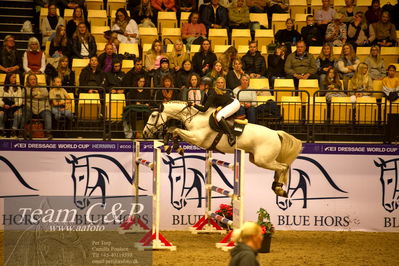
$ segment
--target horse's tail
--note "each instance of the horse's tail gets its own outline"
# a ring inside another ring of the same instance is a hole
[[[276,160],[281,163],[286,163],[289,167],[292,163],[297,157],[301,151],[302,149],[302,141],[289,134],[283,131],[277,131],[281,141],[281,149],[279,154]],[[288,180],[288,172],[290,171],[286,171],[282,180],[281,181],[286,184]]]

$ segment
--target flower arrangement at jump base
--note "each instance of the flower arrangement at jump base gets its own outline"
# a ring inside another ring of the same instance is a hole
[[[228,219],[231,220],[233,219],[233,210],[232,205],[226,204],[220,204],[219,208],[215,213]],[[221,226],[225,228],[229,228],[229,226],[223,223],[220,223]]]
[[[258,216],[257,223],[261,226],[263,234],[263,240],[262,245],[258,252],[263,253],[268,253],[270,252],[271,238],[275,231],[275,228],[270,219],[270,215],[264,208],[260,208],[257,212]]]

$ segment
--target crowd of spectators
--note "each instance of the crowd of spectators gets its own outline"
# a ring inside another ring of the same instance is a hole
[[[0,72],[6,74],[4,84],[0,91],[0,130],[4,130],[7,119],[14,118],[11,127],[15,131],[22,128],[33,115],[42,117],[47,137],[51,138],[52,117],[58,120],[62,117],[73,121],[68,93],[73,93],[76,98],[80,92],[99,93],[98,89],[89,89],[90,86],[107,88],[112,93],[125,94],[128,104],[147,103],[151,101],[187,100],[199,102],[203,93],[191,89],[199,89],[200,78],[210,77],[215,87],[218,78],[223,78],[224,88],[237,94],[238,90],[250,89],[250,79],[268,78],[272,94],[276,78],[293,78],[296,89],[300,79],[318,79],[320,88],[326,90],[325,94],[328,101],[333,96],[353,96],[353,101],[369,94],[353,92],[372,90],[372,80],[384,81],[384,91],[388,97],[399,90],[398,81],[392,73],[396,66],[386,66],[380,54],[380,47],[397,46],[396,29],[398,25],[398,5],[380,7],[380,0],[373,0],[366,13],[359,10],[352,0],[345,0],[345,6],[336,11],[328,0],[322,0],[322,7],[306,17],[306,25],[299,32],[292,17],[286,20],[286,29],[279,29],[275,35],[275,43],[266,59],[260,52],[256,39],[249,42],[248,51],[241,59],[237,53],[237,47],[230,46],[218,59],[207,36],[208,29],[255,29],[260,27],[258,22],[250,22],[249,13],[267,13],[271,28],[273,14],[290,12],[289,2],[285,0],[264,1],[260,0],[243,0],[227,1],[213,0],[198,7],[196,1],[152,0],[130,1],[127,6],[131,15],[122,7],[116,11],[115,19],[111,21],[111,31],[104,33],[108,41],[103,52],[97,56],[98,49],[96,40],[90,32],[90,24],[86,18],[87,11],[84,6],[84,1],[62,1],[55,3],[37,0],[37,7],[48,8],[48,16],[43,18],[40,25],[41,41],[33,37],[29,39],[26,51],[20,57],[15,47],[15,39],[12,35],[5,36],[0,55]],[[140,43],[139,27],[157,27],[157,14],[161,11],[177,12],[179,20],[181,12],[191,12],[187,23],[183,23],[181,39],[174,42],[172,53],[167,53],[161,40],[154,40],[149,51],[142,51],[142,57],[135,57],[133,68],[126,73],[122,69],[123,55],[118,53],[120,43]],[[243,93],[241,114],[245,114],[251,122],[256,122],[256,92]],[[89,58],[89,63],[76,77],[71,65],[74,58],[79,59]],[[370,54],[362,63],[356,55],[356,47],[370,46]],[[150,87],[161,88],[147,95],[144,90],[126,91],[117,87]],[[65,8],[74,8],[72,19],[65,23],[63,16]],[[320,55],[309,54],[309,46],[323,46]],[[40,74],[45,74],[48,87],[37,87]],[[333,46],[342,46],[342,52],[338,59],[333,55]],[[200,52],[189,54],[192,44],[200,44]],[[43,49],[48,41],[50,42],[48,59]],[[23,95],[28,96],[29,100],[12,100]],[[87,88],[70,89],[78,84]],[[133,127],[126,124],[126,128],[131,131]],[[56,11],[57,6],[60,10],[60,16]],[[21,87],[16,83],[19,77],[20,83]],[[12,135],[18,134],[12,130]]]

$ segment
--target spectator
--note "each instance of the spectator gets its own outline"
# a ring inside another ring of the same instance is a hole
[[[382,10],[380,6],[380,0],[372,0],[371,4],[372,5],[368,7],[368,9],[365,14],[367,24],[369,25],[374,23],[378,22],[381,16],[382,12]]]
[[[86,25],[83,21],[78,24],[78,28],[73,37],[72,44],[72,58],[90,58],[94,56],[96,56],[97,51],[97,47],[96,42],[94,38],[87,29]]]
[[[237,87],[240,86],[241,82],[240,83],[241,76],[245,74],[242,68],[242,64],[240,59],[234,59],[233,62],[233,70],[230,70],[227,75],[226,78],[226,88],[232,91]]]
[[[168,57],[170,64],[170,68],[177,72],[178,71],[182,68],[182,65],[184,61],[189,60],[189,55],[188,53],[184,51],[184,47],[183,43],[181,39],[179,39],[174,42],[172,53]]]
[[[152,8],[156,10],[156,12],[163,11],[168,11],[177,12],[177,9],[175,4],[175,0],[151,0],[151,4]]]
[[[136,20],[139,25],[137,26],[140,27],[156,27],[157,23],[157,18],[156,14],[151,6],[151,1],[149,0],[141,0],[141,2],[133,11],[133,13],[131,13]]]
[[[78,7],[83,8],[85,0],[60,0],[56,2],[60,10],[60,16],[63,17],[64,17],[64,12],[66,8],[70,9],[74,9]]]
[[[182,30],[182,36],[183,42],[187,44],[187,49],[190,50],[191,46],[191,44],[198,44],[205,39],[206,39],[206,29],[204,24],[199,22],[199,13],[197,12],[192,12],[189,17],[187,23],[183,23]]]
[[[345,44],[347,37],[347,28],[345,24],[343,22],[343,15],[338,13],[334,15],[334,17],[333,22],[329,23],[327,27],[325,38],[328,43],[332,46],[342,46]]]
[[[257,78],[266,77],[266,72],[267,72],[265,59],[264,58],[258,50],[258,48],[257,41],[250,41],[249,44],[249,50],[242,58],[243,70],[247,73],[249,74],[250,78]]]
[[[118,33],[117,38],[120,43],[138,43],[139,39],[139,35],[138,26],[135,20],[131,19],[124,8],[119,8],[116,13],[116,16],[114,24],[112,27],[113,32],[114,31],[119,31],[123,34]]]
[[[330,7],[330,1],[328,0],[322,0],[322,8],[316,11],[315,14],[316,20],[318,24],[326,25],[332,22],[336,12],[333,8]]]
[[[236,59],[238,58],[238,53],[237,49],[233,46],[231,46],[220,56],[219,60],[222,62],[223,70],[226,74],[227,73],[234,68],[233,67],[232,62]]]
[[[245,5],[244,0],[236,0],[233,4],[228,13],[229,15],[229,19],[230,23],[229,24],[229,28],[238,29],[249,29],[250,25],[249,10],[247,5]]]
[[[378,46],[372,46],[370,50],[370,55],[365,59],[364,63],[367,64],[369,70],[369,74],[372,80],[382,80],[386,75],[386,71],[384,63],[384,59],[380,56],[380,50]]]
[[[124,133],[126,138],[134,138],[138,137],[137,126],[137,111],[139,107],[149,106],[150,102],[151,94],[151,89],[144,89],[146,83],[145,76],[140,76],[142,77],[138,77],[135,84],[132,84],[133,87],[136,87],[136,89],[129,90],[126,97],[126,107],[123,113],[123,123]],[[144,108],[142,113],[142,119],[145,124],[148,119],[148,114],[150,113],[144,111]]]
[[[45,135],[50,141],[52,138],[51,130],[52,128],[52,121],[50,105],[49,100],[49,94],[46,87],[35,87],[38,85],[37,78],[36,74],[30,72],[27,77],[25,86],[26,96],[26,100],[24,103],[24,113],[22,117],[22,126],[23,126],[32,119],[32,115],[37,115],[44,120]]]
[[[61,117],[65,117],[70,123],[73,119],[73,115],[71,111],[72,102],[70,97],[65,89],[60,86],[62,86],[62,82],[60,78],[59,77],[55,77],[52,82],[52,86],[54,86],[55,87],[51,88],[49,93],[50,97],[51,109],[52,113],[54,116],[55,120],[60,121]]]
[[[332,97],[345,97],[347,96],[343,90],[341,81],[340,81],[338,72],[333,68],[329,68],[325,76],[324,75],[323,86],[323,90],[328,90],[326,94],[326,98],[327,102],[331,102]]]
[[[306,19],[306,23],[307,25],[301,29],[301,34],[305,43],[307,47],[312,46],[321,46],[324,38],[322,38],[318,27],[314,23],[314,16],[312,15],[307,15]]]
[[[247,0],[246,3],[249,9],[250,13],[264,13],[267,11],[267,7],[268,1],[264,0]]]
[[[298,41],[295,52],[287,56],[284,69],[286,74],[287,74],[287,78],[293,78],[296,89],[298,87],[299,79],[317,79],[316,71],[317,73],[317,68],[314,57],[306,51],[306,46],[304,41]]]
[[[176,74],[175,84],[177,88],[188,88],[189,77],[190,77],[193,72],[192,64],[190,60],[188,59],[187,59],[182,62],[183,66]]]
[[[69,47],[68,44],[68,40],[66,35],[65,26],[61,25],[59,25],[56,30],[55,37],[51,40],[49,52],[49,55],[54,58],[60,58],[58,57],[68,56]]]
[[[113,64],[113,61],[118,60],[119,58],[118,54],[114,53],[112,44],[106,44],[105,47],[104,53],[100,54],[98,57],[99,66],[102,71],[106,73],[109,72],[111,72]]]
[[[348,90],[348,81],[353,77],[354,73],[357,68],[360,61],[357,57],[353,48],[350,44],[345,44],[342,49],[341,55],[337,62],[337,68],[339,72],[340,76],[343,80],[345,90]]]
[[[17,83],[17,73],[7,73],[4,83],[4,87],[0,87],[0,136],[2,136],[4,132],[2,132],[5,128],[5,122],[12,120],[11,135],[12,138],[17,136],[18,130],[20,128],[20,124],[22,116],[22,112],[21,109],[24,95],[23,95],[21,87]]]
[[[22,59],[19,55],[15,46],[15,40],[13,36],[11,35],[6,35],[4,38],[3,42],[3,46],[1,50],[0,51],[0,73],[21,73],[22,63]]]
[[[179,7],[177,13],[177,18],[179,22],[180,20],[181,12],[192,12],[196,10],[197,10],[196,5],[197,5],[195,0],[179,0]]]
[[[85,24],[87,29],[91,28],[90,27],[89,24],[86,19],[83,11],[82,7],[76,7],[73,12],[72,19],[68,21],[67,25],[66,26],[66,34],[68,39],[72,41],[74,33],[75,33],[80,23],[84,23]]]
[[[181,95],[180,90],[173,89],[174,87],[173,81],[173,77],[169,75],[166,75],[162,77],[161,83],[159,87],[165,88],[156,90],[155,95],[155,100],[157,103],[164,102],[168,102],[172,100],[181,100]]]
[[[338,13],[344,15],[343,22],[347,24],[352,23],[354,20],[354,16],[359,12],[361,12],[359,8],[356,6],[355,5],[354,0],[345,0],[345,6],[340,9],[339,9]],[[363,13],[362,14],[363,16]]]
[[[203,91],[200,90],[199,85],[200,79],[199,75],[193,72],[192,72],[189,77],[188,84],[188,89],[186,93],[184,91],[183,94],[183,99],[196,104],[200,104],[201,100],[203,97]],[[187,99],[185,99],[185,98],[187,94]]]
[[[112,69],[111,71],[106,73],[107,82],[108,88],[112,88],[111,93],[115,93],[122,94],[124,93],[124,90],[119,87],[122,87],[122,82],[125,75],[125,74],[121,69],[122,65],[120,60],[114,60],[112,63]]]
[[[363,21],[363,14],[362,12],[357,12],[354,17],[353,15],[353,20],[347,27],[347,42],[351,44],[354,48],[358,46],[366,46],[370,43],[369,42],[367,35],[364,29],[368,27],[367,26]]]
[[[274,54],[269,54],[268,57],[268,64],[269,86],[272,91],[274,88],[274,83],[275,79],[280,78],[284,78],[286,75],[284,68],[285,68],[285,64],[287,57],[287,50],[285,45],[279,45],[275,50]]]
[[[75,86],[75,73],[69,67],[69,61],[68,57],[64,56],[59,61],[56,72],[58,77],[61,79],[61,83],[63,87],[66,86]],[[69,92],[75,92],[75,88],[67,88],[66,90]],[[54,76],[50,78],[54,78],[57,76]]]
[[[248,89],[253,89],[249,87],[249,85],[250,77],[246,74],[245,74],[241,76],[240,82],[240,86],[236,87],[233,91],[233,92],[235,96],[240,102],[240,108],[238,112],[237,111],[237,115],[245,115],[248,120],[249,124],[250,123],[256,124],[256,114],[257,96],[256,91],[251,90],[249,91],[245,91]]]
[[[391,101],[393,101],[399,98],[398,96],[399,86],[399,77],[396,77],[396,68],[394,65],[390,65],[389,67],[388,65],[388,75],[382,81],[382,89],[385,94],[390,100]]]
[[[166,58],[166,56],[163,52],[162,50],[162,46],[161,41],[157,40],[154,40],[152,44],[151,48],[147,53],[146,57],[145,58],[145,69],[148,71],[150,71],[158,69],[160,67],[160,63],[161,59]]]
[[[46,58],[44,54],[40,49],[39,41],[34,37],[31,37],[28,42],[28,48],[25,52],[23,56],[23,67],[25,72],[28,73],[41,74],[42,72],[43,74],[46,67]]]
[[[106,87],[106,75],[101,69],[99,65],[98,58],[94,56],[90,58],[90,60],[89,64],[87,67],[83,68],[79,77],[79,85],[82,86],[105,87]],[[83,89],[81,87],[79,92],[95,93],[99,93],[99,89],[95,88]],[[103,95],[103,91],[100,91],[100,95]]]
[[[349,89],[351,96],[351,98],[352,102],[356,102],[356,98],[361,97],[369,96],[371,94],[369,93],[365,93],[365,92],[373,90],[373,86],[371,78],[368,73],[368,66],[364,63],[359,63],[358,67],[349,83]]]
[[[333,69],[336,65],[336,61],[333,54],[333,50],[331,46],[329,44],[325,43],[322,48],[321,52],[319,56],[316,60],[316,66],[318,70],[317,75],[318,73],[319,79],[319,85],[321,90],[325,90],[327,89],[324,85],[324,81],[326,76],[329,69]]]
[[[396,44],[396,31],[395,26],[391,23],[390,22],[389,12],[385,11],[383,11],[380,19],[378,22],[374,23],[370,26],[370,42],[371,42],[380,46],[387,47],[395,46]]]
[[[193,62],[194,71],[200,75],[201,76],[203,76],[207,74],[213,67],[214,63],[217,59],[216,55],[212,52],[211,45],[209,40],[204,40],[201,44],[200,51],[196,53],[195,54],[192,60]]]
[[[285,44],[290,46],[293,45],[295,46],[297,41],[301,40],[301,36],[299,32],[294,29],[294,23],[293,19],[289,18],[286,21],[286,29],[279,30],[276,34],[275,36],[275,40],[280,44]]]
[[[228,10],[224,7],[220,5],[219,4],[219,0],[211,0],[211,4],[207,5],[202,8],[201,15],[201,20],[205,25],[207,29],[214,28],[218,29],[223,28],[227,28],[229,25],[229,21]]]
[[[263,235],[261,227],[257,224],[253,222],[245,222],[243,226],[239,229],[235,229],[232,237],[237,244],[231,251],[231,257],[230,266],[251,265],[260,265],[257,259],[257,250],[260,249],[263,239]]]
[[[154,87],[161,87],[163,83],[163,81],[162,83],[163,77],[168,76],[172,79],[172,85],[174,82],[173,83],[174,77],[174,71],[169,68],[169,60],[166,58],[162,58],[160,62],[161,67],[154,71],[154,75],[153,79]]]
[[[150,87],[150,79],[147,72],[145,70],[143,66],[143,62],[142,58],[136,58],[134,67],[129,71],[127,72],[122,81],[122,86],[125,87],[135,87],[139,78],[144,77],[145,82],[144,87]]]
[[[219,77],[223,77],[224,79],[227,73],[223,70],[223,66],[222,62],[217,60],[218,61],[215,61],[213,66],[212,71],[209,72],[206,76],[210,78],[211,78],[213,86],[215,85],[216,79]]]
[[[271,0],[267,9],[268,19],[268,24],[270,28],[272,24],[272,17],[274,13],[288,13],[289,11],[289,0]]]
[[[65,25],[64,22],[63,18],[57,15],[57,11],[56,6],[55,4],[50,4],[48,7],[48,16],[42,19],[40,31],[42,35],[42,46],[45,46],[46,42],[51,40],[54,36],[56,29],[59,25]]]

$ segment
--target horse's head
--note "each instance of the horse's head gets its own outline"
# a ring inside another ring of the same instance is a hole
[[[71,158],[64,157],[68,163],[72,165],[72,170],[71,177],[73,181],[74,185],[74,203],[78,208],[83,209],[88,206],[90,202],[87,195],[89,183],[89,165],[87,156],[80,157],[78,158],[73,155],[70,155]]]
[[[383,202],[382,203],[383,207],[389,212],[393,212],[395,210],[399,207],[399,200],[398,169],[398,163],[399,159],[396,159],[385,161],[379,157],[380,162],[374,161],[375,167],[380,167],[381,171],[380,179],[382,186],[383,197],[382,198]]]
[[[155,137],[158,133],[163,131],[166,121],[167,123],[167,118],[166,114],[163,113],[163,104],[161,104],[159,108],[152,108],[152,112],[147,122],[143,131],[143,134],[144,138],[155,138]]]

